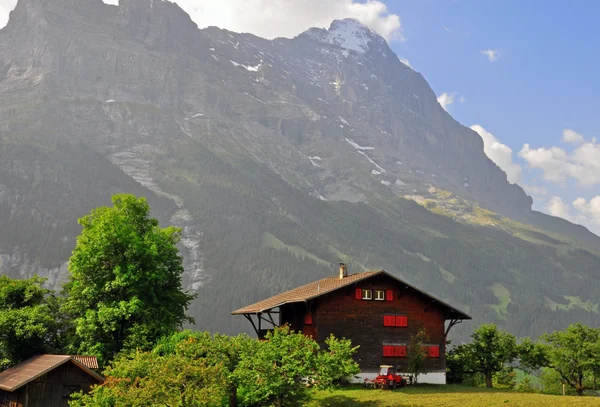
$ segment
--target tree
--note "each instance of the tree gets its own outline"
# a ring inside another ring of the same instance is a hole
[[[181,277],[183,271],[182,260],[176,246],[180,238],[180,230],[173,227],[159,228],[157,220],[149,216],[149,206],[144,198],[137,198],[131,195],[117,195],[112,198],[113,207],[99,207],[78,221],[83,228],[69,262],[70,280],[64,287],[68,295],[64,309],[73,318],[80,352],[98,356],[101,363],[105,364],[123,349],[150,349],[156,340],[180,328],[184,323],[193,321],[184,314],[194,296],[182,292]]]
[[[282,407],[285,402],[296,402],[306,396],[305,386],[300,382],[301,378],[312,376],[314,372],[316,356],[319,347],[317,343],[309,337],[299,333],[294,333],[287,325],[267,333],[265,342],[260,342],[254,354],[243,354],[235,374],[245,390],[244,396],[245,402],[250,403],[273,401],[278,407]]]
[[[223,405],[227,395],[227,375],[225,367],[207,358],[192,358],[187,355],[188,347],[193,347],[197,344],[192,340],[187,340],[177,344],[177,352],[161,355],[151,352],[136,352],[129,355],[121,354],[105,372],[106,380],[101,386],[95,386],[89,394],[78,393],[70,404],[73,407],[103,407],[184,406],[206,407]]]
[[[347,339],[337,339],[332,334],[324,341],[328,349],[322,350],[317,354],[316,363],[316,370],[314,374],[314,380],[317,387],[323,389],[328,389],[338,383],[342,380],[350,377],[360,372],[360,366],[353,360],[353,356],[360,346],[352,346],[351,340]]]
[[[416,335],[411,336],[407,351],[408,368],[413,378],[413,383],[416,384],[418,380],[418,376],[423,372],[427,355],[427,351],[423,344],[429,341],[429,336],[426,330],[422,329],[417,332]]]
[[[328,350],[321,350],[318,344],[311,338],[301,333],[293,332],[287,325],[273,330],[267,334],[264,341],[257,342],[257,347],[251,352],[244,352],[235,371],[235,375],[238,379],[244,395],[244,402],[248,404],[255,404],[271,402],[280,407],[286,404],[294,404],[299,403],[307,397],[306,385],[302,383],[302,379],[307,378],[309,383],[313,383],[318,387],[324,389],[330,388],[341,379],[359,372],[358,365],[352,360],[352,356],[356,351],[357,347],[352,347],[351,341],[343,339],[339,340],[331,336],[326,340]]]
[[[58,302],[50,290],[43,288],[44,279],[37,276],[24,280],[14,280],[6,276],[0,276],[0,370],[20,362],[36,354],[49,352],[58,346],[59,333],[58,314]]]
[[[178,353],[193,359],[206,358],[208,364],[219,365],[224,369],[224,373],[227,378],[227,392],[229,395],[229,406],[233,407],[237,406],[237,392],[239,385],[239,381],[235,374],[237,368],[243,353],[252,355],[259,342],[244,334],[236,336],[231,336],[216,334],[213,336],[206,332],[182,331],[160,340],[152,352],[161,356]],[[185,341],[189,342],[188,346],[180,347],[179,345]]]
[[[485,378],[486,388],[493,388],[493,375],[498,372],[502,371],[505,367],[517,357],[518,353],[516,341],[515,337],[511,334],[498,329],[495,324],[483,324],[471,334],[472,342],[467,344],[460,345],[452,349],[448,354],[449,365],[459,369],[458,373],[453,371],[453,375],[462,376],[469,374],[482,373]]]
[[[600,330],[579,324],[570,325],[565,331],[556,331],[551,334],[542,335],[539,342],[535,343],[526,338],[520,345],[520,354],[521,364],[528,368],[535,369],[545,367],[555,370],[561,378],[563,382],[573,388],[578,395],[583,395],[584,390],[594,388],[585,381],[590,381],[596,372],[600,371]]]

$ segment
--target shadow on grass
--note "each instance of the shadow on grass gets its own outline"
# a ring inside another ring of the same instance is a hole
[[[326,397],[319,400],[319,406],[326,407],[374,407],[378,406],[377,401],[371,400],[357,400],[357,399],[341,395],[336,395],[332,396]]]

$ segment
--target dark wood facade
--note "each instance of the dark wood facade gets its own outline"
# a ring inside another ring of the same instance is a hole
[[[422,329],[426,331],[429,339],[424,345],[427,355],[425,365],[426,383],[445,383],[446,360],[445,355],[446,338],[451,327],[471,317],[450,305],[382,270],[348,274],[345,264],[340,264],[339,276],[325,278],[257,302],[232,312],[233,315],[242,315],[250,321],[260,339],[269,331],[263,327],[287,324],[294,330],[310,336],[322,345],[332,333],[335,337],[349,339],[359,347],[355,357],[361,369],[361,377],[370,377],[378,371],[380,365],[392,365],[401,373],[408,373],[408,346],[412,338]]]
[[[70,361],[61,365],[21,387],[11,392],[4,390],[0,390],[0,407],[68,407],[71,394],[81,391],[88,392],[92,385],[100,383],[99,378],[88,373],[74,363]]]
[[[353,344],[360,346],[355,358],[364,373],[376,372],[381,364],[395,365],[400,371],[407,371],[406,356],[384,356],[384,346],[404,347],[408,345],[411,337],[422,328],[426,330],[430,339],[427,347],[439,347],[439,356],[426,358],[426,372],[445,372],[445,322],[448,316],[442,306],[421,293],[407,286],[403,286],[384,273],[302,303],[285,304],[281,306],[281,324],[289,324],[293,329],[311,336],[321,343],[331,334],[337,337],[351,339]],[[405,316],[406,326],[384,326],[384,318],[386,316]],[[357,299],[357,289],[372,290],[373,299],[369,300]],[[374,294],[376,290],[385,291],[385,300],[374,300]]]

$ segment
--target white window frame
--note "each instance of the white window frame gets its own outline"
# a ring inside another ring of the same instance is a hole
[[[373,290],[375,291],[375,295],[374,300],[379,301],[385,301],[385,290]],[[381,297],[378,296],[381,295]]]
[[[362,300],[372,300],[373,298],[372,290],[368,289],[362,289]]]

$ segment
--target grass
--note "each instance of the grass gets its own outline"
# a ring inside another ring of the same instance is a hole
[[[561,304],[554,301],[546,297],[545,300],[545,305],[554,311],[559,310],[567,311],[576,309],[578,308],[590,312],[597,314],[599,313],[599,308],[598,304],[593,303],[589,301],[583,301],[580,297],[576,296],[564,296],[564,298],[570,303],[566,304]]]
[[[586,250],[594,255],[600,254],[597,248],[578,241],[572,237],[549,231],[504,217],[492,211],[482,208],[476,203],[455,196],[450,192],[435,188],[431,188],[427,197],[417,201],[418,204],[437,214],[447,216],[462,222],[499,229],[517,238],[534,244],[555,247],[560,254],[567,254],[569,250],[576,249]],[[407,195],[406,199],[413,199]]]
[[[439,267],[440,274],[441,273],[443,278],[450,283],[452,283],[456,280],[456,276],[442,267],[441,266],[437,266]]]
[[[425,385],[396,390],[374,390],[356,386],[329,391],[314,391],[313,400],[306,406],[313,407],[435,407],[441,406],[448,407],[490,407],[495,406],[530,407],[600,406],[600,398],[546,395],[534,393],[521,393],[507,390],[491,389],[450,385],[442,386]]]
[[[541,388],[541,379],[537,376],[530,374],[529,374],[524,371],[520,369],[513,369],[516,374],[516,375],[515,379],[517,383],[520,383],[523,379],[528,378],[534,387]]]
[[[330,266],[330,263],[310,253],[303,248],[299,246],[295,245],[288,245],[286,244],[270,233],[264,233],[262,239],[262,247],[269,247],[273,248],[277,250],[287,250],[291,253],[298,257],[303,258],[308,258],[321,265]]]
[[[498,317],[505,319],[508,314],[507,310],[508,304],[510,300],[510,293],[506,287],[499,283],[495,283],[494,285],[490,287],[494,295],[498,299],[499,303],[498,304],[490,305],[490,307],[496,311]]]

